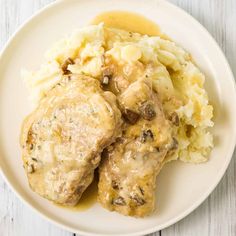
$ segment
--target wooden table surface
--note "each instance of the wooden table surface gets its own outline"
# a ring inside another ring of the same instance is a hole
[[[170,227],[151,235],[174,236],[236,236],[236,159],[236,153],[235,152],[231,162],[225,175],[215,190],[210,196],[198,209],[181,221]],[[236,0],[172,0],[170,1],[179,6],[187,11],[208,29],[225,53],[228,60],[235,75],[236,75]],[[0,236],[26,236],[30,235],[39,236],[72,236],[74,232],[68,232],[57,227],[49,223],[27,207],[14,195],[0,176]],[[0,50],[8,39],[17,28],[21,24],[36,11],[54,0],[0,0]]]

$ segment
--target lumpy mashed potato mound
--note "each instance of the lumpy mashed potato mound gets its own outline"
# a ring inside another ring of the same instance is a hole
[[[116,29],[107,28],[100,24],[86,27],[78,30],[69,36],[56,43],[46,54],[46,62],[36,71],[29,71],[23,70],[22,75],[26,83],[30,90],[31,97],[36,104],[40,100],[46,95],[48,90],[63,79],[64,74],[85,74],[96,78],[100,81],[104,72],[104,68],[110,67],[117,72],[114,80],[118,80],[115,86],[111,86],[109,90],[114,91],[126,86],[127,81],[132,82],[143,76],[150,79],[154,91],[158,93],[164,108],[165,115],[175,123],[174,127],[178,143],[178,151],[168,156],[167,161],[179,159],[186,162],[200,163],[208,160],[209,154],[213,146],[213,136],[207,129],[213,126],[212,118],[213,116],[213,107],[209,105],[207,93],[204,88],[205,77],[192,61],[190,55],[183,49],[170,40],[163,39],[159,37],[151,37]]]

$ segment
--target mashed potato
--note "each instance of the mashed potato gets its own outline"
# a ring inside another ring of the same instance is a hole
[[[166,116],[178,115],[179,125],[174,128],[179,145],[178,151],[168,157],[167,161],[179,159],[186,162],[200,163],[208,160],[209,154],[213,146],[213,136],[207,129],[213,126],[212,118],[213,114],[213,107],[209,105],[207,93],[204,88],[205,77],[192,61],[190,55],[184,50],[173,42],[159,37],[151,37],[134,33],[104,27],[102,23],[98,25],[89,26],[76,31],[74,33],[55,44],[46,54],[46,61],[38,71],[32,71],[23,70],[22,75],[26,83],[30,90],[31,97],[36,104],[44,97],[49,89],[62,80],[65,73],[63,69],[66,63],[67,68],[66,72],[80,74],[85,74],[100,79],[104,69],[108,65],[115,67],[120,75],[129,80],[135,81],[138,78],[144,76],[150,79],[154,90],[158,93],[163,105]],[[119,86],[125,86],[126,80],[120,80]]]

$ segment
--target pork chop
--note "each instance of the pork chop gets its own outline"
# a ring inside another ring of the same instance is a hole
[[[128,124],[124,124],[124,130],[122,138],[120,138],[103,152],[104,158],[99,170],[99,193],[98,198],[102,206],[112,211],[116,211],[124,215],[142,217],[150,214],[155,209],[155,198],[156,178],[163,165],[167,153],[176,148],[177,144],[176,140],[172,136],[172,130],[168,120],[166,119],[157,95],[151,89],[150,85],[144,81],[140,80],[130,85],[119,98],[119,101]]]
[[[84,190],[89,186],[93,179],[94,170],[100,162],[100,155],[103,149],[109,145],[120,135],[121,117],[121,113],[117,107],[116,98],[112,93],[103,91],[100,87],[100,83],[96,80],[92,78],[84,76],[65,76],[65,79],[54,87],[40,103],[37,109],[30,114],[25,120],[22,127],[21,138],[22,156],[30,187],[38,194],[56,203],[66,205],[73,205],[77,204]]]

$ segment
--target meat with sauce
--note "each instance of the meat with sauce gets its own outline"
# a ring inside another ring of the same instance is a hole
[[[113,142],[120,135],[121,119],[121,114],[116,104],[116,98],[111,92],[105,92],[101,89],[98,81],[89,77],[72,75],[74,76],[67,77],[60,83],[55,86],[40,103],[37,109],[30,114],[23,123],[21,135],[21,144],[23,152],[22,156],[30,187],[38,194],[56,203],[66,205],[73,205],[77,204],[82,194],[92,181],[94,174],[94,170],[100,162],[102,150]]]
[[[142,217],[150,214],[155,208],[155,198],[156,178],[163,165],[167,153],[177,147],[173,143],[172,132],[170,122],[166,119],[157,95],[151,91],[150,85],[143,80],[139,80],[129,86],[118,99],[123,110],[131,109],[140,115],[139,119],[132,123],[128,122],[125,126],[126,127],[122,138],[120,138],[103,152],[104,158],[99,170],[99,183],[98,187],[99,191],[98,199],[102,206],[112,211],[116,211],[124,215]]]

